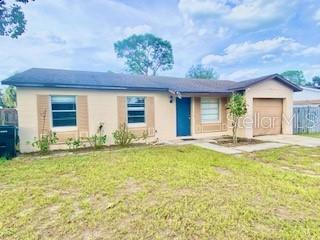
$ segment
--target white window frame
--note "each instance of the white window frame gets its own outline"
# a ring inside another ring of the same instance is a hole
[[[209,124],[220,123],[221,121],[221,98],[211,97],[201,97],[200,100],[200,114],[201,124]],[[202,103],[203,99],[206,99],[217,100],[218,106],[218,118],[215,120],[203,121],[202,116]]]
[[[146,125],[146,97],[144,96],[126,96],[126,113],[127,117],[126,122],[127,120],[127,126],[130,127],[134,128],[135,127],[145,127]],[[138,123],[130,123],[128,122],[129,118],[129,116],[128,111],[129,113],[128,104],[128,98],[143,98],[144,100],[144,122]]]
[[[61,132],[70,131],[74,131],[78,129],[78,124],[77,107],[78,107],[77,100],[77,96],[75,95],[60,95],[56,94],[58,95],[50,95],[49,101],[50,111],[50,115],[49,113],[50,118],[50,122],[51,128],[54,132]],[[76,113],[76,125],[74,126],[53,126],[53,111],[55,110],[52,110],[52,97],[75,97],[76,110],[74,110]]]

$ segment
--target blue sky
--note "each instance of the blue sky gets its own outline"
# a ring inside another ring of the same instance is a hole
[[[316,0],[175,0],[163,0],[159,1],[147,0],[125,0],[121,1],[109,0],[38,0],[24,7],[28,23],[26,33],[17,40],[6,37],[0,37],[0,79],[32,67],[44,67],[83,70],[125,72],[125,67],[122,59],[117,59],[113,49],[113,43],[135,33],[135,34],[150,32],[171,42],[173,47],[175,63],[172,71],[160,72],[159,75],[184,76],[191,64],[201,63],[213,66],[220,75],[220,79],[239,80],[272,73],[280,73],[289,69],[302,69],[309,80],[320,71],[320,1]]]

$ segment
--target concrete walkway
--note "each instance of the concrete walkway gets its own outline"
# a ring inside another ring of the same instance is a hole
[[[172,142],[169,144],[175,144],[179,145],[192,144],[196,146],[226,154],[239,154],[248,152],[252,152],[265,150],[283,147],[287,145],[298,145],[308,147],[320,147],[320,138],[315,138],[303,136],[295,135],[270,135],[268,136],[263,136],[255,137],[255,139],[265,141],[265,143],[252,144],[234,147],[227,147],[218,145],[214,143],[210,143],[210,139],[198,139],[187,141],[182,141],[180,140],[176,142]]]
[[[238,154],[246,152],[252,152],[270,149],[279,148],[287,145],[288,144],[280,143],[272,143],[274,142],[267,143],[253,144],[240,146],[234,147],[226,147],[211,143],[207,142],[203,143],[195,143],[194,145],[207,149],[219,152],[226,154]]]
[[[252,152],[265,150],[277,148],[283,147],[289,144],[281,143],[268,142],[266,143],[254,144],[246,145],[235,147],[233,148],[235,149],[244,152]]]
[[[211,143],[207,142],[203,143],[195,143],[196,146],[211,150],[219,152],[226,154],[238,154],[242,153],[241,151],[231,147],[226,147]]]
[[[320,145],[320,138],[315,138],[303,136],[295,135],[267,135],[269,136],[264,136],[254,137],[259,140],[266,141],[282,143],[307,147],[319,147]]]

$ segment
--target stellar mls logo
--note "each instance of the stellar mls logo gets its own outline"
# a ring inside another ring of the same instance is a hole
[[[261,114],[259,113],[255,113],[254,116],[253,127],[256,128],[268,129],[278,127],[276,126],[281,126],[281,117],[277,116],[261,116]]]
[[[288,125],[286,126],[293,124],[294,129],[301,128],[308,128],[306,129],[320,128],[320,119],[316,117],[315,113],[310,113],[302,116],[298,115],[294,115],[288,116],[283,113],[281,117],[279,116],[263,116],[259,113],[255,113],[253,117],[246,116],[239,119],[238,128],[256,128],[269,129],[283,126],[284,125]],[[233,118],[228,114],[227,118],[228,122],[232,122]],[[229,124],[229,128],[233,128],[231,124]]]
[[[277,116],[261,116],[261,114],[259,113],[255,113],[253,117],[246,116],[239,119],[239,128],[256,128],[269,129],[274,128],[278,126],[281,126],[281,117]],[[229,114],[228,116],[228,121],[232,121],[233,120],[231,116]],[[287,120],[284,120],[289,122],[290,120],[291,119]],[[284,117],[283,115],[283,119],[288,119]],[[233,126],[228,126],[231,127]]]

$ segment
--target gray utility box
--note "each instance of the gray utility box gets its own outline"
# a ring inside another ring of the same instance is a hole
[[[0,157],[4,157],[5,158],[10,159],[16,156],[16,146],[18,142],[17,129],[17,127],[13,126],[0,126]]]

